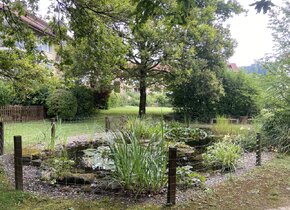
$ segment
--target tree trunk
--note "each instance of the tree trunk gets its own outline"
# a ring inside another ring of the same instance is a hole
[[[139,84],[140,82],[139,90],[140,94],[139,109],[139,117],[141,117],[146,114],[146,91],[147,87],[146,82],[146,70],[142,69],[140,71],[140,75]]]

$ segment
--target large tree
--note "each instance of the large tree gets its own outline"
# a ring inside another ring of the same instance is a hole
[[[210,5],[203,9],[199,9],[196,17],[192,16],[192,18],[187,17],[187,27],[180,29],[180,36],[183,40],[183,44],[180,51],[180,55],[175,61],[171,62],[171,65],[176,71],[170,81],[170,88],[172,91],[171,97],[177,110],[196,119],[205,120],[213,116],[217,113],[217,104],[220,98],[223,94],[223,89],[218,77],[222,70],[226,68],[226,60],[232,55],[235,42],[231,38],[229,29],[222,24],[223,21],[236,12],[240,12],[241,8],[234,4],[232,5],[225,5],[219,10],[217,5]],[[204,77],[206,74],[206,80]]]
[[[192,68],[192,63],[196,63],[197,60],[207,60],[207,66],[216,67],[221,64],[219,58],[227,58],[231,50],[232,42],[224,42],[228,38],[228,31],[224,29],[221,23],[233,14],[242,10],[236,2],[208,1],[188,1],[140,1],[136,8],[135,16],[133,16],[132,22],[127,25],[124,31],[125,42],[128,46],[127,58],[130,63],[128,72],[130,77],[138,81],[140,95],[139,112],[139,116],[145,115],[146,101],[146,90],[152,84],[157,83],[163,83],[164,79],[169,75],[175,79],[178,77],[174,76],[180,70],[185,72]],[[152,9],[143,11],[144,16],[140,17],[138,12],[141,8],[140,5]],[[224,36],[222,32],[225,32]]]
[[[37,8],[37,0],[21,1],[14,0],[14,1],[3,0],[0,6],[0,22],[4,24],[0,24],[0,43],[1,47],[0,54],[0,74],[1,80],[9,84],[13,87],[15,99],[13,103],[22,103],[28,100],[45,84],[49,83],[49,81],[53,76],[51,70],[47,69],[44,64],[47,60],[45,54],[37,50],[36,45],[39,40],[34,32],[27,22],[23,21],[23,17],[29,12],[29,15],[33,15]]]
[[[153,1],[149,0],[121,1],[117,0],[111,1],[98,1],[94,0],[89,2],[82,0],[78,1],[58,0],[55,8],[64,15],[68,21],[69,28],[72,32],[75,45],[85,49],[87,56],[81,60],[89,62],[78,62],[78,73],[85,73],[95,80],[96,75],[110,75],[111,70],[116,68],[116,63],[122,63],[119,58],[122,57],[122,49],[127,48],[126,59],[129,63],[127,67],[123,65],[121,69],[122,77],[127,75],[126,79],[130,79],[138,81],[140,93],[139,116],[145,115],[146,99],[146,91],[151,83],[162,82],[164,75],[173,73],[171,67],[175,63],[181,63],[181,53],[184,49],[189,48],[193,51],[198,51],[205,57],[210,54],[206,53],[212,51],[216,48],[198,40],[189,47],[187,47],[183,37],[187,32],[189,27],[197,27],[206,30],[214,27],[214,30],[223,30],[223,25],[215,23],[222,22],[240,9],[239,5],[234,1],[204,1],[182,0],[163,0]],[[217,54],[213,52],[211,56],[213,64]],[[96,58],[91,58],[91,55],[96,55]],[[117,48],[120,53],[115,53]],[[121,37],[123,43],[119,42]],[[107,72],[104,74],[99,72]]]

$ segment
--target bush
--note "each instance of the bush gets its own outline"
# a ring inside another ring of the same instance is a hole
[[[131,106],[139,106],[139,102],[140,94],[135,92],[129,92],[127,93],[128,97],[128,105]]]
[[[1,106],[9,104],[13,99],[12,94],[12,92],[9,86],[2,81],[0,81],[0,104]]]
[[[77,101],[75,96],[69,91],[61,89],[54,91],[48,98],[47,100],[48,112],[49,115],[56,116],[62,119],[67,119],[74,118],[77,112]]]
[[[126,106],[127,104],[128,97],[129,96],[118,93],[112,92],[114,93],[111,93],[109,98],[108,105],[109,108],[113,108],[117,107]]]
[[[111,145],[112,156],[114,161],[115,167],[115,173],[114,171],[115,178],[125,189],[130,190],[134,192],[140,193],[155,192],[160,192],[166,184],[166,168],[167,162],[166,147],[164,141],[156,136],[151,136],[149,143],[145,145],[141,143],[139,138],[137,138],[134,132],[132,133],[118,133],[115,138]]]
[[[156,97],[156,101],[159,107],[170,107],[172,106],[169,99],[166,95],[167,94],[157,94]]]
[[[206,179],[205,176],[204,176],[192,171],[193,166],[189,166],[187,165],[188,166],[177,167],[176,175],[178,186],[182,188],[195,187],[205,187],[205,183]]]
[[[215,143],[207,148],[207,152],[203,154],[204,164],[207,167],[217,169],[217,168],[222,170],[222,172],[227,171],[234,171],[238,161],[241,157],[242,151],[241,147],[237,145],[230,141],[221,141]]]
[[[262,127],[262,133],[264,137],[265,142],[268,146],[276,148],[279,152],[290,152],[290,112],[286,110],[284,111],[276,112],[276,113],[270,116],[266,119],[265,120]]]
[[[82,86],[76,86],[72,91],[77,100],[77,111],[76,115],[79,117],[84,117],[91,116],[94,112],[96,108],[96,103],[95,105],[93,91],[90,89],[86,87]]]
[[[240,145],[242,149],[246,152],[251,152],[255,151],[256,147],[256,138],[257,134],[256,134],[255,130],[252,129],[245,133],[237,136],[233,137],[235,142]]]

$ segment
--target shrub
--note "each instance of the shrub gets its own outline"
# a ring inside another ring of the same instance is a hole
[[[111,93],[108,101],[108,106],[109,108],[120,107],[121,105],[121,98],[120,94],[116,93]]]
[[[128,104],[127,100],[128,96],[126,95],[125,95],[118,93],[112,92],[114,93],[111,93],[109,98],[108,105],[109,108],[119,107],[124,106]]]
[[[54,91],[48,98],[47,100],[48,112],[49,115],[56,116],[62,119],[65,119],[74,118],[77,112],[77,101],[74,95],[69,91],[61,89]]]
[[[157,94],[156,97],[156,101],[159,107],[170,107],[172,106],[169,99],[166,95],[167,94]]]
[[[12,100],[12,92],[9,86],[2,81],[0,81],[0,104],[1,106],[9,104]]]
[[[206,178],[204,176],[192,171],[193,166],[183,166],[181,167],[177,167],[176,177],[177,179],[178,186],[182,188],[195,187],[204,187],[205,185]]]
[[[239,135],[233,137],[233,141],[240,145],[242,149],[246,152],[253,152],[255,150],[256,146],[256,138],[257,134],[256,134],[255,130],[249,130],[248,132],[243,134]]]
[[[221,141],[215,143],[207,148],[207,152],[203,154],[204,164],[207,167],[214,168],[214,169],[218,168],[222,170],[223,172],[226,171],[234,171],[238,161],[241,156],[242,152],[242,151],[241,147],[237,145],[230,141]]]
[[[262,127],[262,133],[266,142],[267,145],[276,148],[280,152],[290,152],[290,112],[286,110],[284,111],[276,112],[275,114],[271,115],[266,119],[265,120]]]
[[[135,134],[134,132],[132,133],[120,133],[116,134],[115,138],[110,147],[112,152],[112,156],[114,161],[115,166],[115,170],[114,175],[116,180],[126,189],[131,190],[138,193],[145,192],[158,192],[165,186],[166,182],[166,168],[167,162],[166,147],[164,141],[156,136],[151,136],[150,141],[147,145],[142,144]]]
[[[131,106],[138,106],[139,104],[139,102],[140,94],[135,92],[129,92],[127,93],[128,97],[128,105]]]
[[[82,86],[76,86],[72,91],[77,100],[77,111],[76,115],[79,117],[84,117],[91,116],[94,112],[96,108],[96,103],[95,105],[93,91],[90,89],[86,87]]]

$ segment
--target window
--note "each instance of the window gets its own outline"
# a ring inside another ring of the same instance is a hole
[[[50,43],[40,43],[39,45],[38,43],[37,49],[40,51],[42,51],[50,53],[51,52],[51,48],[49,44]]]

